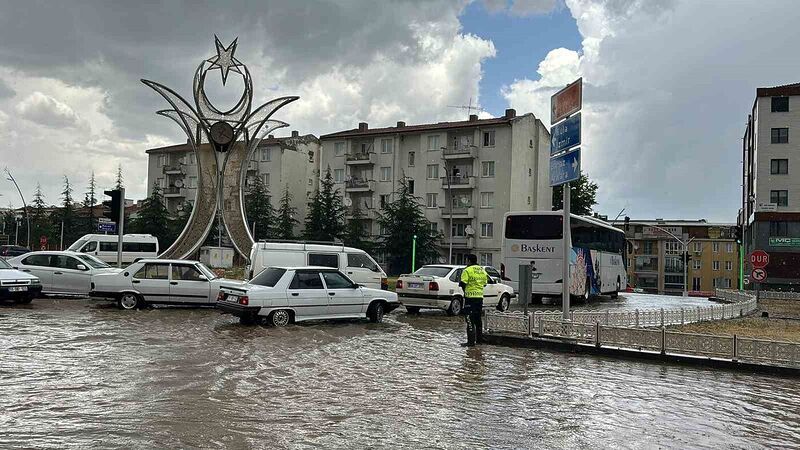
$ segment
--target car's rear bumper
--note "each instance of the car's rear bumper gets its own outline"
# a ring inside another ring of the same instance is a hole
[[[407,306],[426,308],[447,309],[452,301],[452,296],[446,295],[416,294],[418,293],[398,293],[399,300],[402,305]]]
[[[24,291],[16,291],[12,292],[9,286],[0,287],[0,300],[10,300],[31,298],[36,297],[41,295],[42,287],[41,285],[36,286],[32,286],[19,286],[26,288]]]
[[[257,316],[261,308],[260,306],[256,306],[242,305],[241,304],[223,301],[218,301],[215,307],[225,313],[231,314],[237,317],[252,317]]]

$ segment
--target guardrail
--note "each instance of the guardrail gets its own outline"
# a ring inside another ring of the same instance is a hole
[[[761,291],[759,295],[761,299],[762,298],[784,300],[800,300],[800,292],[795,292],[773,291]]]

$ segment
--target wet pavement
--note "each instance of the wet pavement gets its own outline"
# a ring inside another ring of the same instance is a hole
[[[536,350],[486,346],[469,349],[458,347],[463,338],[462,320],[435,311],[411,317],[401,309],[390,314],[382,325],[354,321],[291,326],[284,329],[240,326],[234,319],[211,309],[156,308],[139,311],[123,311],[82,300],[45,299],[26,306],[0,306],[0,448],[198,448],[587,448],[800,448],[800,384],[796,379]]]

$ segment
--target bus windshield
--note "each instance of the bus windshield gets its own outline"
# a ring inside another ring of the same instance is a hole
[[[563,233],[562,217],[559,215],[542,215],[531,214],[527,215],[511,215],[506,218],[505,238],[510,239],[545,240],[557,240],[562,239]]]
[[[72,244],[67,250],[72,251],[79,251],[87,241],[86,239],[79,239],[79,240]]]

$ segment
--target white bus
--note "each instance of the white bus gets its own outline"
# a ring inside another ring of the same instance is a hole
[[[90,254],[109,264],[116,264],[117,260],[118,235],[88,234],[75,241],[67,250]],[[125,234],[123,237],[123,248],[122,256],[123,264],[131,263],[146,258],[154,258],[158,257],[159,247],[157,238],[148,234]]]
[[[503,230],[503,264],[501,268],[503,275],[513,280],[509,283],[518,291],[519,265],[531,266],[533,302],[537,303],[544,297],[558,297],[562,295],[563,216],[561,211],[536,211],[532,212],[506,212]],[[590,296],[605,294],[615,297],[627,286],[624,232],[598,219],[571,214],[572,250],[570,256],[570,269],[569,292],[580,299],[588,300]]]

